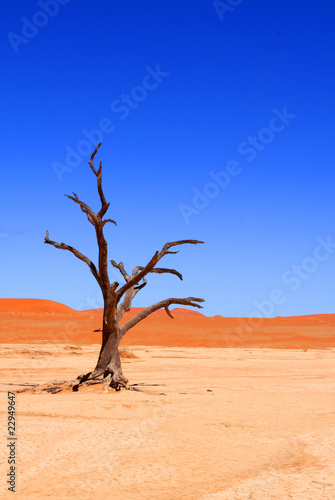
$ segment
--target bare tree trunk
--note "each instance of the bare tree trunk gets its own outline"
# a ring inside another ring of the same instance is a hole
[[[103,372],[107,371],[107,367],[113,354],[114,350],[118,349],[119,341],[119,329],[114,317],[113,312],[105,301],[104,313],[103,316],[102,339],[102,343],[97,364],[95,370],[96,371]]]
[[[119,353],[119,346],[121,338],[120,334],[120,330],[116,316],[116,312],[113,300],[109,297],[105,297],[104,304],[103,324],[102,333],[102,344],[96,366],[94,371],[86,375],[86,380],[96,378],[102,375],[105,380],[111,379],[111,385],[118,385],[116,384],[126,385],[128,381],[124,376],[122,372],[122,368]]]

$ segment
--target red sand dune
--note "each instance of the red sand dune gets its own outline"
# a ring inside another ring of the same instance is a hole
[[[320,348],[335,347],[335,314],[301,316],[295,317],[280,317],[268,319],[225,318],[221,316],[207,317],[195,310],[178,308],[173,310],[174,320],[168,317],[164,310],[159,310],[141,322],[134,328],[128,332],[123,341],[123,345],[140,345],[200,347],[252,347],[285,348]],[[0,299],[0,343],[41,343],[100,344],[101,332],[93,332],[101,326],[102,310],[76,311],[62,304],[53,301],[33,299]],[[142,308],[134,308],[123,317],[125,322]]]
[[[75,311],[67,306],[63,304],[56,302],[48,300],[34,299],[0,299],[0,313],[8,312],[27,313],[39,313],[71,313]]]

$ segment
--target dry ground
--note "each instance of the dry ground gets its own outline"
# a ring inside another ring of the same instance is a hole
[[[145,392],[122,391],[105,393],[93,386],[75,393],[43,394],[17,393],[18,477],[16,499],[34,500],[45,499],[148,499],[171,500],[189,499],[212,500],[264,500],[279,499],[310,500],[334,500],[335,494],[335,350],[282,350],[276,349],[147,347],[135,346],[134,351],[138,359],[124,359],[124,373],[132,383],[138,383]],[[23,382],[40,383],[58,379],[70,379],[93,368],[99,349],[98,345],[70,348],[63,345],[30,345],[2,344],[0,348],[0,409],[3,432],[1,460],[1,498],[14,498],[5,485],[7,469],[6,432],[7,390],[19,389]]]

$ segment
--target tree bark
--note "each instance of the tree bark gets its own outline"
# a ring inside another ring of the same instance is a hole
[[[86,380],[88,380],[99,377],[102,375],[104,379],[111,378],[114,383],[120,382],[122,385],[127,384],[127,380],[124,376],[122,372],[121,362],[119,354],[119,346],[121,338],[119,324],[117,317],[115,303],[111,294],[107,293],[104,299],[104,307],[102,331],[102,343],[97,363],[95,369],[87,376]]]

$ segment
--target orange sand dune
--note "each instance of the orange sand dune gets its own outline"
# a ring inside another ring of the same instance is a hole
[[[141,322],[123,338],[123,345],[136,345],[186,347],[252,347],[285,348],[320,348],[335,347],[335,314],[314,315],[291,317],[279,317],[268,319],[225,318],[221,316],[207,317],[197,311],[179,308],[172,310],[175,320],[170,319],[163,310],[158,311]],[[46,300],[28,299],[0,299],[0,343],[42,343],[99,344],[101,339],[101,332],[94,332],[101,327],[102,309],[82,311],[76,311],[62,304]],[[142,309],[134,308],[123,317],[125,322]]]
[[[66,313],[75,312],[74,310],[67,306],[63,304],[56,302],[48,300],[36,299],[0,299],[0,313],[6,312],[29,313]]]

